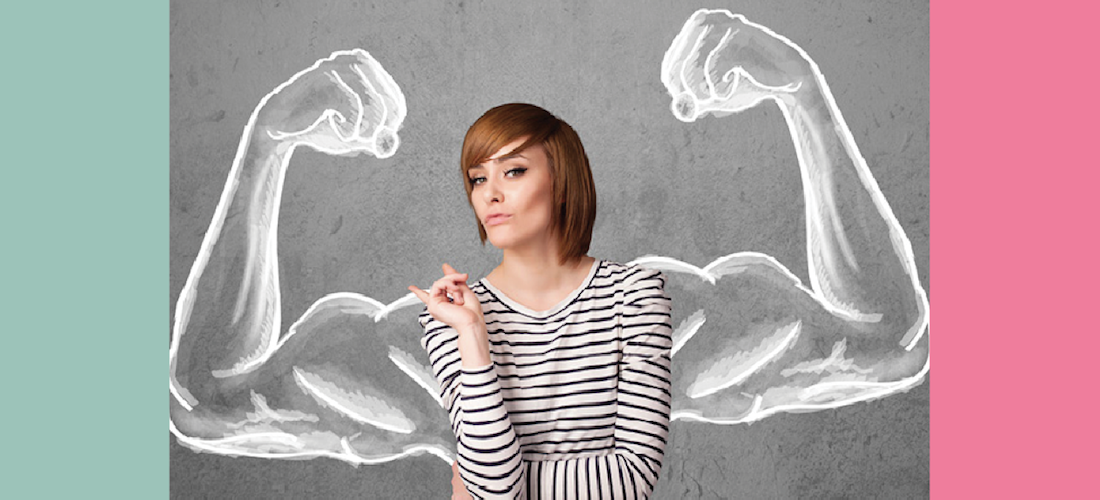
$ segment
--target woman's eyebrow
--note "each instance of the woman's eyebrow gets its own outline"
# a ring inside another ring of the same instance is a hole
[[[488,159],[481,163],[476,164],[471,166],[468,170],[471,171],[475,169],[485,169],[485,164],[489,162],[503,163],[504,162],[516,158],[521,158],[525,160],[530,160],[525,156],[524,156],[519,152],[516,152],[506,155],[493,159]]]
[[[524,156],[519,152],[516,152],[506,155],[493,159],[486,160],[486,162],[493,161],[499,164],[512,159],[517,158],[521,158],[527,160],[528,158]],[[481,165],[477,165],[477,167],[481,167]]]

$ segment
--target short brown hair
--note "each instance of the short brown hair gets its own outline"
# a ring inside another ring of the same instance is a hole
[[[511,103],[495,107],[483,114],[468,130],[463,143],[460,162],[463,181],[471,208],[473,187],[467,179],[469,169],[484,162],[503,147],[516,140],[526,137],[525,142],[509,154],[520,152],[534,144],[542,144],[549,160],[553,181],[553,200],[564,200],[559,210],[552,212],[551,225],[558,237],[562,265],[581,257],[589,250],[596,212],[596,191],[588,159],[580,139],[572,127],[562,120],[538,106],[522,103]],[[485,228],[475,215],[481,241],[484,246],[487,236]]]

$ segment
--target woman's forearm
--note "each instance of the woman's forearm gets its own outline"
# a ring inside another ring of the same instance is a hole
[[[456,460],[452,466],[453,475],[452,478],[452,500],[457,499],[472,499],[472,497],[465,486],[465,484],[462,480],[458,467],[458,463]]]
[[[487,329],[484,320],[464,327],[456,328],[459,334],[458,343],[458,348],[460,353],[462,368],[476,368],[485,366],[491,364],[492,360],[489,345]]]

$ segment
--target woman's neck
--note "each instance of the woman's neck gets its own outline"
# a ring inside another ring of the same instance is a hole
[[[505,250],[501,264],[490,273],[487,277],[496,287],[518,295],[533,297],[549,295],[554,297],[558,292],[574,290],[588,273],[595,259],[586,255],[561,264],[558,250],[548,245],[524,251],[510,249]]]

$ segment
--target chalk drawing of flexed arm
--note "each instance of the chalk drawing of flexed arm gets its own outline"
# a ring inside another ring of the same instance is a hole
[[[451,438],[449,426],[431,398],[430,373],[393,340],[384,338],[386,322],[378,322],[403,303],[386,305],[357,293],[332,293],[318,300],[284,332],[282,326],[277,248],[277,219],[284,179],[295,148],[302,146],[330,154],[346,156],[365,154],[381,159],[394,155],[400,143],[397,134],[406,113],[405,97],[391,76],[364,50],[338,51],[293,76],[262,99],[248,122],[212,220],[176,306],[170,350],[170,429],[183,444],[199,451],[270,458],[305,458],[328,456],[358,464],[385,461],[426,451],[448,458]]]
[[[911,245],[862,157],[818,66],[802,49],[784,37],[727,10],[700,10],[690,17],[665,54],[660,75],[672,99],[671,111],[678,119],[689,123],[708,115],[727,116],[766,102],[775,102],[782,112],[797,152],[806,210],[806,229],[809,287],[770,255],[741,251],[721,258],[702,268],[664,257],[644,257],[634,262],[651,267],[696,275],[714,286],[712,302],[682,322],[675,335],[673,418],[723,423],[751,422],[775,413],[822,410],[880,397],[919,385],[928,369],[928,301],[917,277]]]

